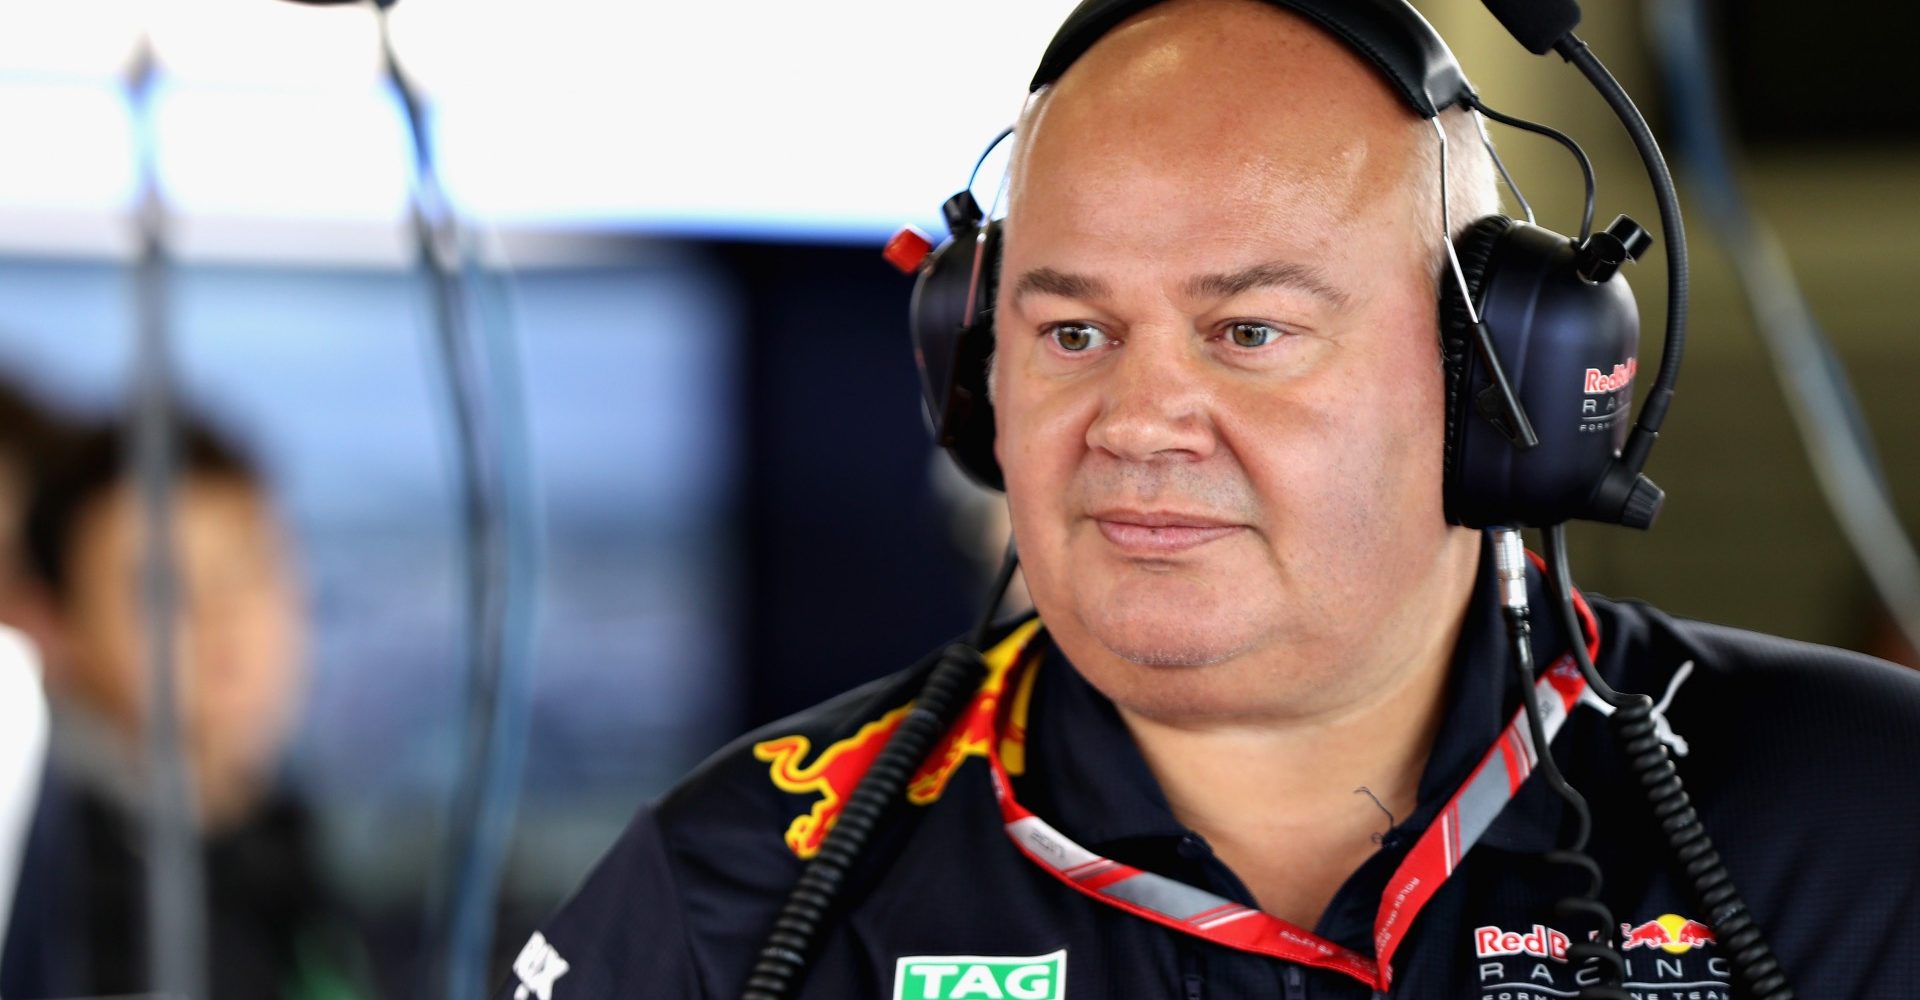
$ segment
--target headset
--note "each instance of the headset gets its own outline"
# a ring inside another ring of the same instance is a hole
[[[1619,267],[1640,256],[1653,241],[1647,231],[1624,215],[1605,231],[1570,237],[1495,214],[1471,224],[1448,251],[1454,271],[1440,282],[1439,321],[1446,375],[1445,506],[1450,522],[1471,527],[1510,525],[1545,526],[1577,518],[1650,528],[1664,495],[1643,473],[1646,449],[1624,453],[1639,337],[1638,307]],[[1001,223],[985,218],[970,190],[962,190],[942,206],[951,237],[935,250],[918,233],[902,232],[886,249],[889,260],[917,275],[908,324],[934,438],[975,481],[998,490],[1004,483],[993,453],[993,414],[986,390],[986,363],[994,344],[993,311],[1001,246]],[[1411,109],[1430,122],[1451,107],[1484,108],[1450,51],[1424,18],[1400,0],[1265,0],[1317,22],[1375,65]],[[1047,50],[1029,88],[1036,91],[1056,81],[1076,59],[1115,26],[1159,0],[1089,0],[1072,12]],[[1647,411],[1656,432],[1665,406]],[[1670,345],[1663,359],[1677,369],[1678,352]]]
[[[1573,32],[1581,17],[1576,0],[1482,0],[1509,32],[1534,54],[1557,53],[1588,78],[1627,128],[1651,179],[1667,244],[1668,309],[1661,363],[1635,424],[1628,426],[1640,339],[1637,305],[1620,269],[1652,246],[1652,234],[1625,215],[1593,233],[1593,168],[1576,142],[1556,130],[1499,113],[1483,104],[1439,34],[1406,0],[1261,0],[1314,22],[1375,67],[1409,108],[1433,125],[1440,145],[1441,236],[1450,272],[1441,276],[1436,309],[1445,383],[1444,512],[1449,523],[1489,531],[1521,691],[1534,684],[1521,527],[1544,528],[1549,587],[1567,635],[1579,636],[1563,524],[1581,519],[1647,530],[1658,516],[1665,494],[1642,472],[1670,404],[1684,347],[1688,285],[1686,245],[1674,183],[1648,126],[1620,85]],[[888,261],[916,278],[909,310],[909,330],[932,436],[973,480],[991,489],[1005,489],[994,451],[994,415],[987,382],[1003,231],[971,194],[972,180],[941,207],[950,237],[938,246],[909,227],[882,251]],[[942,654],[906,721],[858,785],[815,859],[801,873],[749,977],[745,1000],[769,1000],[786,995],[803,978],[817,930],[833,914],[837,889],[901,787],[983,674],[978,650],[1018,558],[1011,544],[972,644],[955,643]],[[1705,832],[1658,734],[1650,697],[1615,691],[1595,670],[1582,643],[1572,653],[1594,694],[1614,707],[1609,722],[1700,904],[1725,945],[1741,988],[1752,997],[1781,1000],[1793,995]],[[1526,214],[1525,222],[1496,213],[1448,234],[1446,132],[1438,116],[1455,107],[1556,140],[1576,157],[1586,179],[1586,209],[1576,238],[1541,228],[1489,142],[1487,149]],[[1533,700],[1524,696],[1542,779],[1568,802],[1578,822],[1570,844],[1545,856],[1588,876],[1586,891],[1555,904],[1562,917],[1592,923],[1594,938],[1569,946],[1569,961],[1592,964],[1601,974],[1580,1000],[1626,1000],[1623,957],[1611,946],[1616,924],[1599,897],[1602,872],[1584,850],[1591,824],[1586,801],[1559,775]],[[1050,85],[1110,30],[1162,0],[1083,0],[1058,30],[1029,85],[1030,94]]]

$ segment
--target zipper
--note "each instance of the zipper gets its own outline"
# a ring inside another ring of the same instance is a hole
[[[1307,996],[1304,974],[1298,965],[1289,965],[1286,969],[1284,981],[1286,1000],[1306,1000]]]

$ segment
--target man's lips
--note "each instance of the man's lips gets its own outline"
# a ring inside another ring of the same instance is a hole
[[[1165,556],[1177,554],[1243,530],[1245,526],[1207,515],[1156,511],[1113,510],[1096,512],[1092,516],[1104,537],[1114,546],[1127,554],[1147,556]]]

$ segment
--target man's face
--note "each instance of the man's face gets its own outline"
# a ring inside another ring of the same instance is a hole
[[[187,748],[194,767],[203,820],[215,826],[234,819],[252,804],[284,743],[304,678],[304,623],[290,559],[269,505],[253,485],[225,477],[189,477],[175,496],[175,547],[181,603],[176,660]],[[69,558],[69,591],[62,613],[68,661],[64,666],[70,691],[133,740],[141,733],[147,686],[140,573],[145,554],[142,514],[133,491],[123,485],[89,507],[77,521]]]
[[[1462,543],[1441,514],[1443,394],[1429,266],[1441,223],[1417,217],[1417,143],[1433,136],[1356,57],[1297,18],[1260,5],[1171,3],[1113,32],[1069,71],[1039,109],[1016,168],[996,321],[997,448],[1030,590],[1049,627],[1088,677],[1117,701],[1151,712],[1262,710],[1245,700],[1248,680],[1301,696],[1339,684],[1349,661],[1385,654],[1372,635],[1410,616],[1440,566],[1458,567]]]

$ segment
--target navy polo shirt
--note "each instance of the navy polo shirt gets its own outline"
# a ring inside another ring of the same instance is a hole
[[[1920,997],[1920,674],[1854,654],[1671,618],[1643,605],[1594,599],[1602,673],[1618,689],[1672,697],[1664,714],[1689,751],[1678,767],[1735,880],[1800,997]],[[1004,1000],[1269,997],[1369,1000],[1375,993],[1354,977],[1239,951],[1160,926],[1076,892],[1020,853],[1006,835],[984,758],[963,760],[934,801],[898,804],[843,888],[841,914],[823,932],[800,998],[1000,997]],[[527,943],[501,998],[738,997],[773,917],[803,865],[788,840],[833,792],[829,753],[912,699],[931,667],[930,660],[742,738],[640,813],[571,900]],[[1578,889],[1576,876],[1541,857],[1562,842],[1567,808],[1537,776],[1526,783],[1416,918],[1394,960],[1394,997],[1530,1000],[1572,997],[1590,974],[1555,956],[1554,935],[1576,931],[1552,906]],[[1176,818],[1115,709],[1048,643],[1038,662],[1027,715],[1027,766],[1013,784],[1020,803],[1090,851],[1250,906],[1255,902],[1229,867]],[[1733,996],[1731,967],[1717,942],[1677,939],[1686,920],[1703,920],[1599,711],[1580,706],[1554,742],[1555,757],[1595,814],[1590,852],[1606,872],[1603,898],[1621,925],[1630,991],[1640,1000],[1698,1000]],[[1390,876],[1517,711],[1519,690],[1488,567],[1484,566],[1450,669],[1444,722],[1420,782],[1418,810],[1384,833],[1378,851],[1348,877],[1313,931],[1369,957],[1376,911]],[[1568,649],[1538,577],[1531,579],[1536,663],[1549,664]]]

